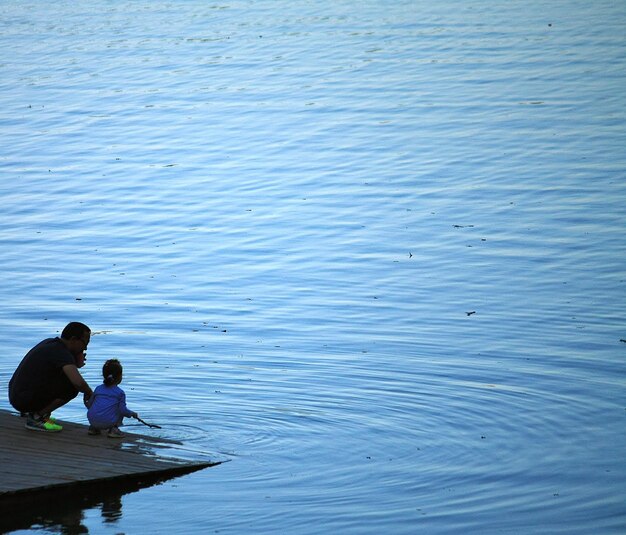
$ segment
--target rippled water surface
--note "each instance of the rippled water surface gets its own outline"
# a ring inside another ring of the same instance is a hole
[[[0,6],[0,298],[0,378],[4,386],[26,350],[75,319],[94,329],[85,376],[95,388],[104,359],[122,359],[129,406],[164,429],[146,432],[184,441],[183,456],[207,453],[224,464],[124,496],[114,513],[98,506],[23,527],[27,530],[69,531],[81,525],[92,533],[624,533],[626,529],[626,396],[626,231],[626,3],[609,1],[279,2],[129,1],[4,2]],[[77,400],[57,412],[59,417],[86,423],[85,411]],[[11,409],[4,394],[0,409]]]

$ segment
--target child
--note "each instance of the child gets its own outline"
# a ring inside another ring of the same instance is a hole
[[[116,359],[110,359],[105,362],[102,370],[104,382],[96,388],[93,394],[87,403],[88,409],[87,415],[90,425],[88,432],[91,435],[99,435],[102,430],[108,430],[108,438],[119,438],[125,436],[118,428],[122,423],[124,417],[138,418],[137,413],[129,410],[126,405],[126,399],[125,392],[118,386],[122,381],[123,368],[120,362]]]

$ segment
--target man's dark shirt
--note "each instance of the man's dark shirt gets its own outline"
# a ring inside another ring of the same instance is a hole
[[[37,410],[37,406],[57,398],[65,398],[74,391],[72,398],[76,396],[77,392],[63,371],[64,366],[70,364],[76,364],[74,357],[60,338],[49,338],[39,343],[27,353],[14,373],[9,383],[9,399],[15,408],[22,411],[30,411]]]

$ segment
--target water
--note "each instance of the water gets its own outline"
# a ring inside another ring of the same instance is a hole
[[[0,157],[1,380],[5,385],[22,355],[40,339],[56,334],[70,319],[86,322],[94,331],[84,375],[94,387],[105,358],[122,359],[129,407],[164,428],[148,432],[184,441],[183,455],[207,454],[227,463],[95,506],[79,506],[61,518],[35,519],[22,532],[179,533],[623,533],[626,529],[625,343],[626,215],[626,102],[625,4],[611,1],[514,2],[295,2],[111,1],[11,2],[0,5],[0,119],[3,133]],[[59,418],[87,422],[80,402],[59,409]]]

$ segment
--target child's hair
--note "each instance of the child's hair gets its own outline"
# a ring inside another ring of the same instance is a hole
[[[102,372],[104,380],[104,384],[108,386],[115,384],[122,375],[123,368],[119,360],[115,359],[110,359],[105,362],[103,366]]]

